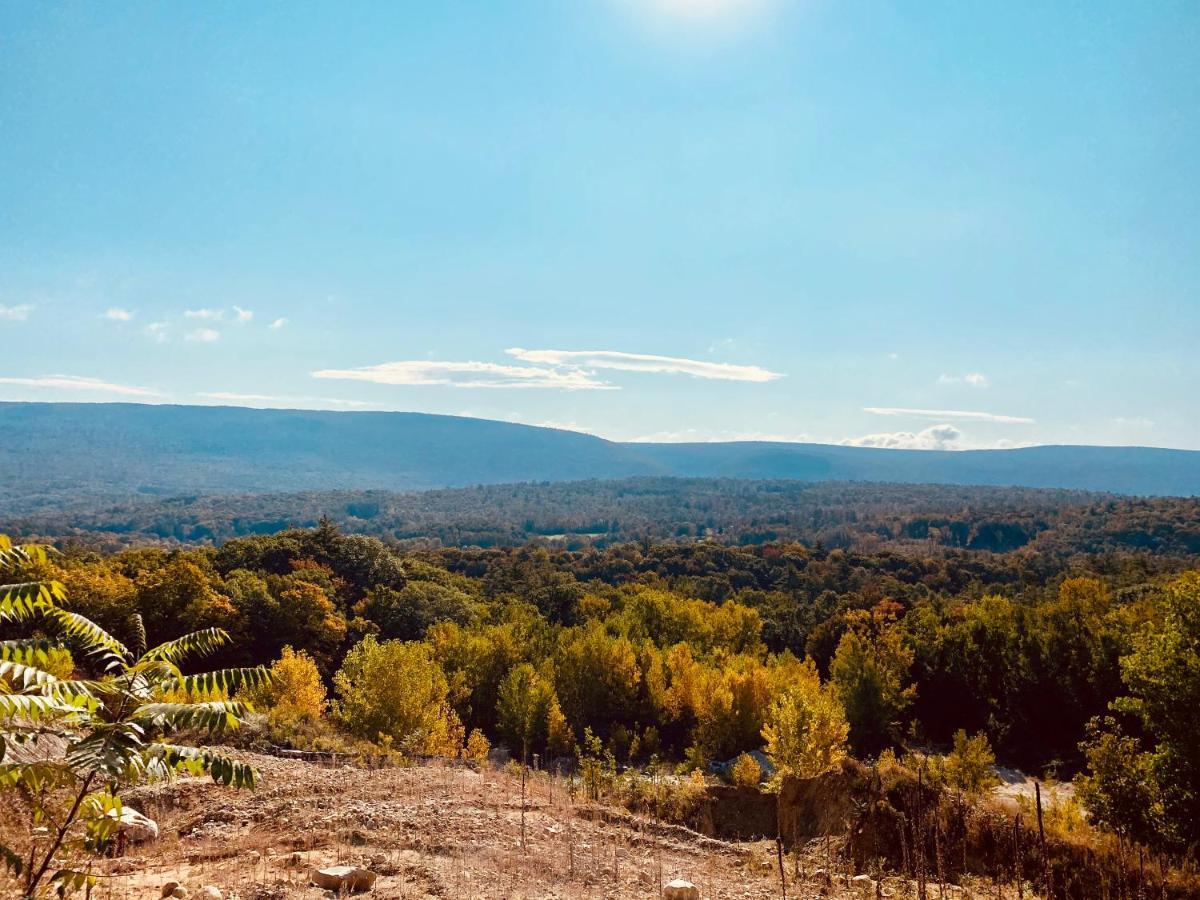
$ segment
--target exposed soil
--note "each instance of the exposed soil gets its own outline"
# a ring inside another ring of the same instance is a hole
[[[508,772],[432,766],[367,770],[238,753],[262,771],[261,787],[251,792],[221,788],[204,779],[185,779],[128,792],[126,802],[158,821],[163,835],[157,842],[131,849],[125,857],[103,861],[94,900],[158,899],[163,883],[177,881],[195,895],[203,885],[216,885],[228,900],[331,897],[307,881],[314,865],[352,864],[368,867],[379,874],[373,896],[384,898],[656,898],[663,883],[680,876],[697,884],[703,898],[779,898],[780,878],[774,841],[726,842],[610,807],[585,804],[569,795],[564,781],[537,775],[529,782],[522,847],[520,778]],[[825,842],[817,841],[786,861],[788,897],[874,897],[875,885],[840,872]],[[879,886],[882,896],[916,896],[911,882],[890,877]],[[956,887],[945,896],[970,896]]]

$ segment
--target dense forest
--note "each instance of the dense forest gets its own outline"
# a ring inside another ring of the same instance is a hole
[[[1062,777],[1076,776],[1093,819],[1161,849],[1183,852],[1200,838],[1200,768],[1194,735],[1200,732],[1196,645],[1200,639],[1200,560],[1179,552],[1052,553],[1032,547],[1001,554],[933,544],[926,554],[772,541],[737,547],[706,540],[631,543],[578,549],[526,547],[400,549],[371,537],[344,533],[327,519],[314,527],[190,548],[143,547],[107,554],[69,543],[28,575],[62,584],[74,612],[89,617],[118,639],[153,644],[188,630],[221,628],[234,638],[210,660],[221,667],[273,664],[286,689],[274,701],[281,712],[311,695],[310,718],[319,719],[330,688],[338,726],[364,740],[426,753],[490,740],[551,757],[601,755],[622,766],[669,759],[701,768],[759,748],[789,722],[824,720],[860,759],[917,748],[948,749],[974,734],[1003,761]],[[274,739],[309,744],[322,740],[317,723],[281,713]],[[1063,505],[1063,516],[1091,523],[1104,502],[1080,496]],[[1183,502],[1171,507],[1187,530],[1195,512]],[[1112,512],[1138,522],[1137,500]],[[311,682],[286,680],[308,667]],[[1168,535],[1162,547],[1184,546]]]
[[[313,526],[326,517],[348,532],[373,536],[405,549],[469,546],[519,546],[529,543],[574,550],[639,541],[687,543],[699,539],[740,546],[792,540],[833,549],[929,551],[944,548],[1004,553],[1022,548],[1055,555],[1092,554],[1129,550],[1178,555],[1200,554],[1200,498],[1138,498],[1064,490],[842,482],[759,481],[646,477],[611,481],[539,482],[417,492],[339,491],[280,494],[212,495],[108,501],[85,497],[40,512],[6,516],[2,524],[9,533],[27,538],[72,539],[98,549],[116,550],[129,545],[220,543],[238,537]]]

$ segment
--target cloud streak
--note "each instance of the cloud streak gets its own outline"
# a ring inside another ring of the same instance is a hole
[[[784,376],[758,366],[720,363],[684,358],[606,350],[529,350],[521,348],[509,348],[504,352],[522,361],[546,365],[590,370],[601,369],[662,374],[683,374],[705,379],[756,382],[772,381]]]
[[[864,411],[871,414],[885,416],[901,416],[939,420],[959,420],[982,421],[1005,424],[1033,424],[1035,420],[1028,417],[1005,415],[979,411],[947,410],[887,407],[864,407]]]
[[[128,322],[134,317],[131,311],[121,308],[113,307],[105,311],[103,318],[111,321]]]
[[[311,375],[316,378],[354,380],[397,386],[443,386],[486,389],[497,388],[582,390],[617,389],[614,385],[597,379],[588,373],[577,370],[559,371],[547,368],[468,361],[462,362],[409,360],[347,369],[326,369],[314,371]]]
[[[5,305],[0,303],[0,320],[4,320],[20,322],[26,321],[34,308],[31,304]]]
[[[353,409],[364,409],[371,408],[375,405],[365,401],[349,400],[335,398],[269,395],[261,394],[217,391],[197,393],[197,397],[243,406],[273,408],[326,408],[331,407]]]
[[[143,387],[113,383],[90,377],[66,375],[50,375],[38,377],[0,377],[0,384],[45,389],[99,392],[128,396],[147,397],[161,396],[160,392]]]

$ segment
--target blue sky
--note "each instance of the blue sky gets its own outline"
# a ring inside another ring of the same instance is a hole
[[[438,3],[3,4],[0,19],[0,399],[104,400],[430,411],[572,427],[619,439],[796,439],[955,449],[1042,443],[1132,444],[1200,448],[1200,52],[1200,7],[1193,3],[868,3],[821,0],[560,0]]]

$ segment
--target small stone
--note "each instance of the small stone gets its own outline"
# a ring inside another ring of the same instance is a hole
[[[179,900],[183,900],[188,897],[189,893],[187,888],[182,885],[177,885],[172,891],[170,896]]]
[[[259,851],[252,850],[248,852],[247,856],[249,860],[252,864],[257,864],[261,859],[261,855]]]
[[[167,898],[173,896],[173,892],[180,884],[176,881],[168,881],[163,884],[160,895],[161,898]]]
[[[223,893],[219,888],[213,885],[206,885],[200,889],[198,896],[199,900],[223,900]]]
[[[666,884],[663,890],[663,900],[699,900],[699,892],[696,886],[690,882],[680,878],[677,878]]]

